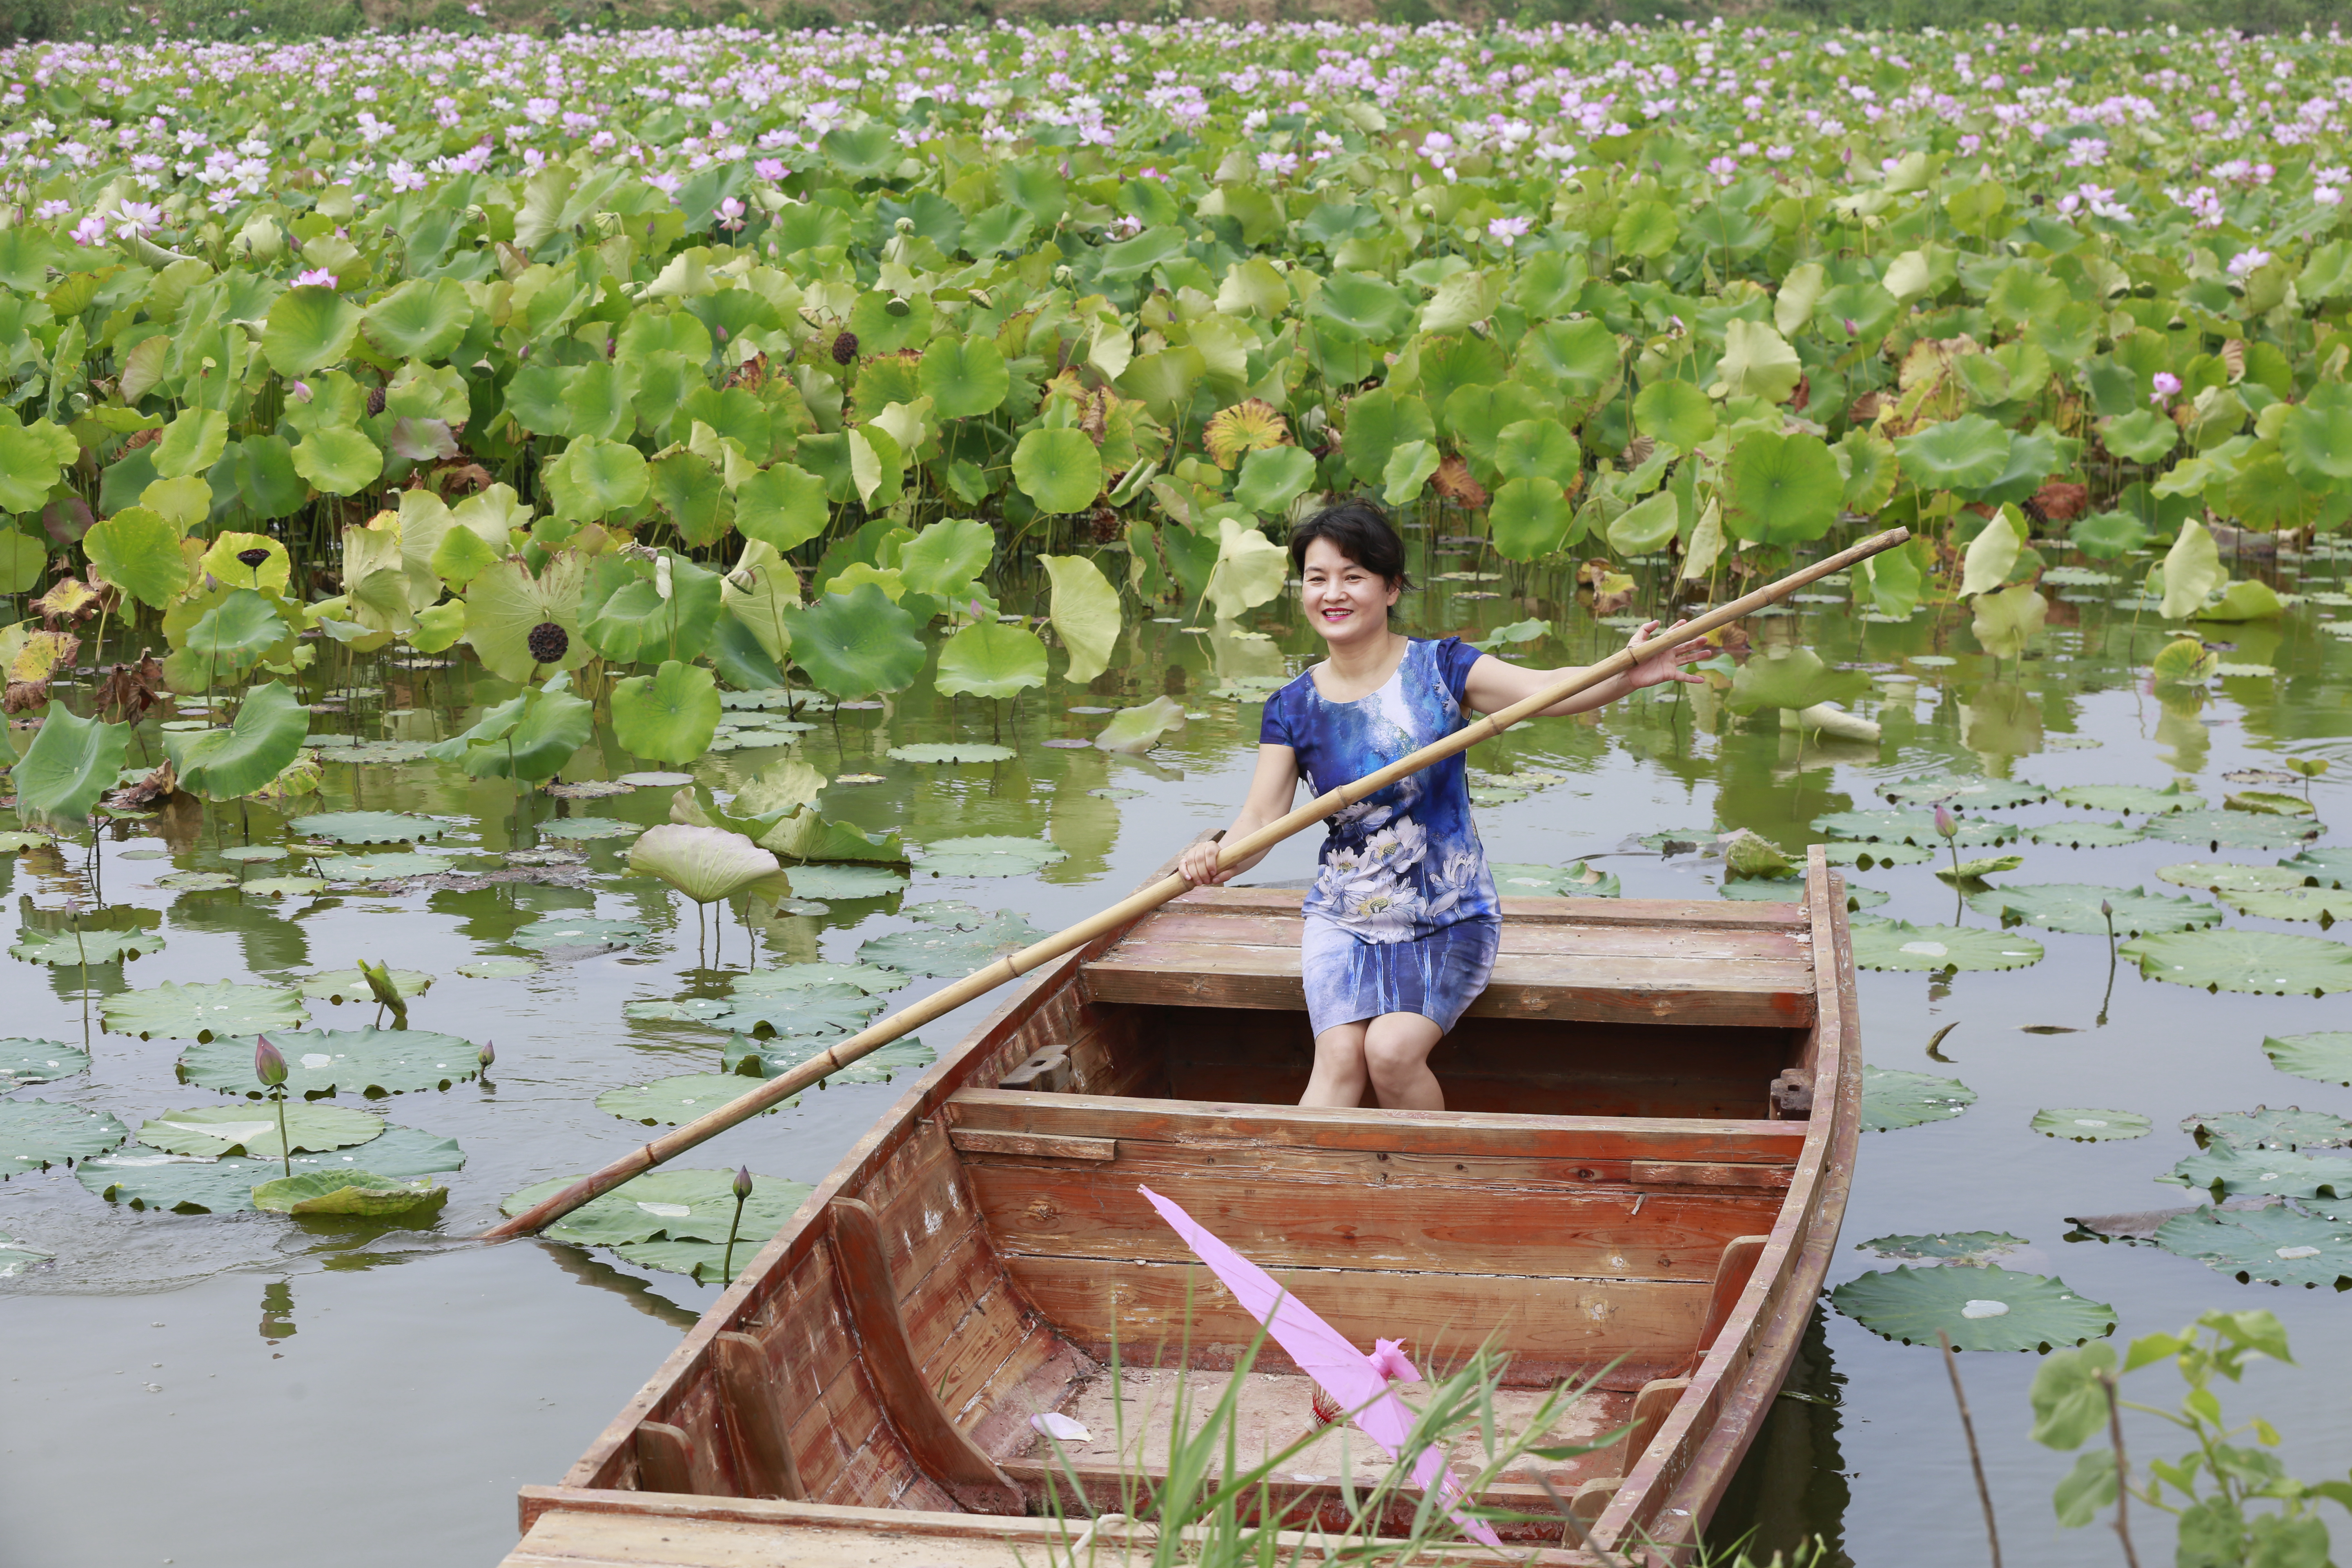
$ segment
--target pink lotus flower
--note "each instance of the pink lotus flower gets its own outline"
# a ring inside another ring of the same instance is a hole
[[[314,395],[313,390],[303,381],[298,379],[289,384],[288,390],[288,396],[297,403],[307,404],[311,400]]]
[[[1501,216],[1491,220],[1487,226],[1488,235],[1506,247],[1511,247],[1517,238],[1526,236],[1531,229],[1531,220],[1523,216]]]
[[[322,287],[332,289],[338,286],[338,278],[328,269],[321,268],[306,270],[297,276],[295,282],[297,287]]]
[[[782,161],[772,158],[762,158],[754,163],[754,172],[760,178],[772,182],[780,182],[788,177],[792,172]]]
[[[2150,401],[2152,405],[2160,406],[2181,391],[2182,384],[2179,378],[2168,372],[2159,372],[2153,374]]]
[[[106,222],[95,214],[83,218],[71,231],[71,237],[78,244],[87,247],[96,247],[106,239]]]
[[[716,210],[716,218],[719,226],[730,231],[740,231],[743,225],[743,219],[746,208],[743,203],[735,197],[730,196],[722,200]]]

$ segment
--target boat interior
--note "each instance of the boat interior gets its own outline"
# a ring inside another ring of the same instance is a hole
[[[926,1076],[851,1154],[560,1487],[526,1490],[523,1523],[589,1493],[639,1492],[970,1515],[1148,1514],[1185,1418],[1196,1425],[1234,1380],[1238,1460],[1251,1466],[1318,1430],[1313,1384],[1238,1307],[1137,1191],[1150,1186],[1260,1266],[1360,1347],[1398,1339],[1427,1378],[1443,1378],[1485,1350],[1502,1368],[1495,1420],[1508,1435],[1547,1417],[1532,1447],[1591,1450],[1514,1466],[1481,1490],[1482,1501],[1529,1516],[1505,1538],[1559,1546],[1694,1528],[1739,1457],[1719,1441],[1726,1401],[1778,1367],[1801,1325],[1828,1243],[1813,1235],[1826,1115],[1859,1079],[1834,966],[1814,952],[1844,936],[1842,886],[1815,856],[1809,903],[1511,899],[1493,983],[1432,1058],[1449,1108],[1433,1112],[1300,1108],[1312,1052],[1299,976],[1296,891],[1201,889],[1051,966]],[[1282,1461],[1262,1496],[1287,1528],[1337,1528],[1389,1461],[1360,1435],[1332,1426]],[[1048,1439],[1033,1416],[1066,1415],[1087,1435]],[[1485,1462],[1470,1436],[1454,1456],[1465,1477]],[[1391,1507],[1404,1529],[1418,1496],[1407,1488]]]

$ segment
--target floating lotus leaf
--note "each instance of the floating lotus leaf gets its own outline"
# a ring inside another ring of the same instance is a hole
[[[56,966],[77,966],[87,963],[104,963],[159,952],[164,943],[160,932],[137,930],[118,931],[85,928],[81,931],[22,927],[8,952],[19,960]]]
[[[1901,843],[1846,841],[1822,845],[1828,864],[1868,870],[1879,866],[1892,867],[1924,863],[1936,858],[1936,851],[1922,846]]]
[[[957,978],[978,970],[998,957],[1024,947],[1046,934],[1010,910],[985,917],[974,910],[969,925],[935,926],[931,929],[891,933],[865,942],[856,952],[860,962],[889,967],[912,975]]]
[[[295,1028],[304,1018],[300,1000],[292,990],[239,984],[225,981],[212,984],[166,982],[153,987],[121,993],[107,997],[101,1005],[102,1024],[109,1032],[137,1035],[140,1038],[167,1037],[208,1041],[223,1035],[249,1034]]]
[[[2252,867],[2220,862],[2189,862],[2159,868],[2156,874],[2160,879],[2179,886],[2198,888],[2224,894],[2280,891],[2304,886],[2304,879],[2298,872],[2281,867]]]
[[[1946,840],[1938,834],[1933,814],[1904,811],[1841,811],[1815,817],[1810,825],[1811,831],[1848,839],[1905,843],[1924,847],[1940,848]],[[1960,816],[1953,842],[1963,847],[2006,843],[2013,840],[2025,830],[2012,824]]]
[[[480,1069],[477,1045],[451,1035],[422,1030],[387,1030],[370,1026],[353,1030],[307,1030],[273,1032],[269,1037],[286,1060],[288,1094],[310,1100],[350,1090],[373,1099],[393,1094],[446,1089],[476,1077]],[[182,1082],[260,1100],[265,1093],[254,1072],[255,1037],[227,1037],[191,1047],[179,1057],[176,1069]]]
[[[129,1136],[129,1130],[112,1115],[76,1105],[34,1100],[0,1100],[0,1180],[11,1174],[89,1158],[117,1147]]]
[[[289,1143],[295,1152],[322,1152],[356,1146],[381,1135],[386,1123],[370,1112],[307,1102],[289,1102],[283,1106],[285,1135],[281,1142],[278,1105],[267,1102],[257,1105],[217,1105],[169,1112],[143,1122],[136,1134],[141,1143],[167,1152],[214,1159],[233,1154],[265,1159],[278,1158]]]
[[[1801,876],[1727,879],[1717,891],[1724,899],[1745,901],[1771,901],[1801,903],[1804,897],[1804,881]]]
[[[2023,863],[2022,856],[2011,854],[1995,857],[1978,858],[1935,868],[1935,875],[1938,879],[1956,886],[1981,884],[1983,879],[2020,868]]]
[[[1622,881],[1615,874],[1597,870],[1582,861],[1564,867],[1507,863],[1495,863],[1489,867],[1500,897],[1554,896],[1586,897],[1621,897]]]
[[[1877,1237],[1856,1244],[1856,1250],[1867,1250],[1882,1258],[1914,1260],[1933,1260],[1953,1265],[1978,1266],[1989,1262],[1993,1257],[2028,1246],[2028,1239],[2003,1232],[1977,1231],[1933,1235],[1898,1235]]]
[[[887,753],[892,760],[919,763],[996,763],[1013,760],[1018,754],[1013,748],[994,743],[970,742],[914,743],[891,747]]]
[[[794,861],[858,861],[891,864],[906,861],[907,855],[896,831],[869,833],[852,825],[822,817],[813,805],[785,816],[760,837],[761,847]]]
[[[630,869],[653,875],[700,904],[723,901],[782,869],[775,857],[740,834],[713,827],[667,824],[650,828],[630,847],[628,860]]]
[[[1975,1092],[1958,1080],[1899,1069],[1885,1069],[1864,1065],[1860,1126],[1865,1131],[1891,1131],[1956,1118],[1976,1100]]]
[[[2080,1298],[2058,1279],[2011,1271],[1991,1264],[1979,1268],[1898,1268],[1865,1274],[1837,1288],[1831,1295],[1835,1308],[1880,1336],[1907,1343],[1936,1346],[1941,1331],[1956,1350],[2046,1352],[2055,1346],[2078,1344],[2111,1332],[2117,1322],[2114,1308]]]
[[[1852,934],[1856,966],[1866,969],[1927,972],[2008,970],[2026,967],[2041,962],[2044,950],[2038,942],[2010,931],[1944,925],[1915,925],[1898,921],[1856,926]]]
[[[641,999],[624,1004],[623,1016],[636,1021],[707,1024],[727,1014],[734,1005],[727,999],[709,997]]]
[[[2263,1048],[2274,1068],[2319,1081],[2352,1087],[2352,1031],[2320,1031],[2264,1038]]]
[[[2231,929],[2216,929],[2141,937],[2121,946],[2119,955],[2139,964],[2142,976],[2209,989],[2276,994],[2314,994],[2352,989],[2352,948],[2323,938]]]
[[[553,820],[539,825],[537,830],[541,837],[567,841],[578,841],[625,836],[642,832],[638,824],[609,818],[582,818],[574,817]]]
[[[312,863],[312,870],[331,882],[368,883],[447,872],[451,868],[447,859],[436,855],[397,850],[371,853],[319,856]]]
[[[2021,922],[2048,930],[2083,934],[2104,934],[2110,929],[2108,917],[2100,911],[2103,901],[2112,908],[2112,930],[2119,936],[2135,937],[2144,933],[2190,930],[2220,923],[2222,912],[2215,906],[2192,898],[2147,894],[2144,890],[2081,884],[2009,884],[1966,896],[1969,908],[2007,923]]]
[[[2352,847],[2309,847],[2293,858],[2280,860],[2280,867],[2298,872],[2315,885],[2331,888],[2341,888],[2352,884]]]
[[[1045,839],[992,836],[977,836],[936,840],[925,846],[916,862],[918,870],[938,876],[990,877],[1026,875],[1067,858],[1067,852]]]
[[[2266,816],[2307,816],[2315,815],[2315,805],[2302,795],[2273,791],[2250,790],[2230,794],[2225,797],[2224,809]]]
[[[2125,823],[2113,823],[2077,819],[2062,819],[2032,826],[2026,829],[2026,836],[2036,844],[2079,848],[2110,847],[2140,841],[2146,835],[2141,827]]]
[[[558,914],[548,916],[520,930],[509,939],[515,945],[541,952],[572,948],[605,949],[634,945],[647,935],[646,927],[635,922]]]
[[[2295,1106],[2275,1110],[2260,1105],[2252,1111],[2197,1113],[2181,1120],[2180,1130],[2193,1134],[2201,1149],[2216,1143],[2236,1150],[2339,1148],[2352,1142],[2352,1122],[2325,1111],[2305,1111]]]
[[[2200,796],[2180,791],[2177,785],[2160,789],[2137,784],[2076,785],[2058,790],[2057,798],[2063,804],[2082,809],[2130,814],[2159,815],[2200,809],[2205,804]]]
[[[454,966],[456,973],[464,977],[480,980],[492,980],[522,978],[540,972],[542,966],[533,961],[516,958],[488,958],[475,960]]]
[[[824,900],[846,900],[882,897],[905,890],[910,879],[895,871],[877,867],[797,865],[787,870],[787,880],[795,896]]]
[[[730,985],[732,997],[769,996],[812,990],[818,987],[848,986],[871,995],[887,994],[905,986],[908,976],[898,970],[873,963],[808,963],[757,971],[738,976]]]
[[[2352,1199],[2352,1158],[2282,1150],[2245,1150],[2219,1147],[2189,1156],[2156,1180],[2211,1194],[2215,1200],[2245,1195],[2338,1200]]]
[[[2323,829],[2310,819],[2292,819],[2227,810],[2220,811],[2188,811],[2151,818],[2146,829],[2149,837],[2186,845],[2204,845],[2212,850],[2225,847],[2252,849],[2274,849],[2290,847],[2319,836]]]
[[[736,1219],[737,1202],[731,1191],[735,1172],[724,1170],[662,1169],[647,1172],[552,1222],[541,1234],[546,1238],[593,1246],[614,1246],[657,1240],[725,1242]],[[752,1253],[779,1229],[812,1190],[807,1184],[767,1175],[755,1175],[752,1194],[743,1204],[737,1242],[738,1260],[745,1259],[744,1242],[751,1240]],[[500,1211],[511,1217],[581,1180],[577,1174],[536,1183],[504,1199]]]
[[[448,1196],[446,1184],[426,1177],[401,1181],[363,1171],[345,1172],[310,1172],[258,1184],[251,1194],[256,1209],[303,1216],[349,1216],[383,1218],[440,1206]]]
[[[737,1035],[726,1047],[722,1057],[730,1072],[754,1071],[761,1078],[774,1078],[823,1052],[836,1042],[803,1037],[784,1037],[762,1042]],[[898,1075],[918,1073],[936,1061],[936,1053],[916,1037],[906,1037],[885,1044],[821,1080],[828,1086],[893,1081]]]
[[[287,1177],[280,1160],[233,1156],[212,1160],[138,1150],[84,1161],[75,1173],[82,1184],[110,1202],[185,1214],[250,1212],[255,1188]],[[345,1179],[363,1170],[373,1176],[404,1182],[461,1169],[466,1158],[456,1141],[415,1129],[393,1126],[355,1152],[298,1152],[289,1159],[293,1175],[333,1173]]]
[[[89,1068],[90,1058],[88,1053],[81,1048],[45,1039],[0,1039],[0,1092],[70,1077]]]
[[[689,1074],[658,1079],[650,1083],[606,1091],[595,1099],[597,1108],[619,1118],[646,1125],[683,1125],[740,1097],[753,1086],[744,1076],[733,1072]]]
[[[251,879],[238,884],[240,891],[250,897],[285,898],[308,896],[324,890],[328,885],[326,881],[316,877],[285,876],[268,878]]]
[[[2300,1212],[2284,1205],[2228,1210],[2203,1207],[2168,1219],[2156,1230],[2156,1245],[2175,1255],[2198,1260],[2244,1283],[2297,1284],[2309,1288],[2352,1289],[2352,1225]]]
[[[2152,1129],[2152,1123],[2147,1116],[2126,1111],[2093,1109],[2043,1109],[2036,1111],[2030,1123],[2032,1130],[2052,1137],[2081,1142],[2126,1141],[2147,1135]]]
[[[182,892],[214,891],[223,890],[238,886],[238,878],[229,873],[205,871],[183,871],[167,874],[157,879],[156,887]]]
[[[1139,756],[1157,743],[1167,732],[1182,727],[1187,721],[1182,704],[1164,695],[1149,703],[1118,711],[1094,738],[1094,746],[1102,751]]]
[[[364,973],[356,968],[320,972],[299,978],[298,988],[304,997],[337,1005],[346,1001],[371,1002],[375,1000]],[[404,998],[420,995],[433,984],[435,977],[426,973],[397,969],[387,971],[390,980]]]
[[[440,837],[448,830],[448,824],[434,818],[410,815],[367,811],[353,811],[314,815],[298,818],[289,824],[289,831],[299,836],[348,844],[408,843]]]
[[[1944,775],[1906,780],[1882,788],[1879,793],[1891,801],[1916,805],[1949,804],[1963,809],[1994,809],[2038,803],[2050,799],[2050,791],[2039,786],[1993,779]]]
[[[824,984],[775,992],[736,990],[728,1011],[712,1020],[713,1024],[745,1035],[834,1037],[856,1032],[884,1006],[881,1000],[851,984]]]
[[[2233,909],[2245,915],[2273,920],[2319,921],[2324,927],[2352,917],[2352,890],[2300,886],[2280,891],[2224,891],[2221,896]]]

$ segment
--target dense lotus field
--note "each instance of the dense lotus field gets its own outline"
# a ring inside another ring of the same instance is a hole
[[[210,973],[131,989],[119,967],[161,948],[160,916],[107,898],[106,860],[180,857],[166,893],[331,911],[352,889],[466,901],[461,981],[513,984],[686,923],[677,985],[579,1020],[693,1035],[698,1068],[604,1091],[593,1107],[632,1126],[679,1123],[858,1028],[913,980],[952,977],[1039,933],[1021,911],[897,900],[920,879],[1099,879],[1130,787],[1185,743],[1212,772],[1255,738],[1254,704],[1313,655],[1281,609],[1286,521],[1338,491],[1395,508],[1443,606],[1418,618],[1528,659],[1591,658],[1642,618],[1718,601],[1872,530],[1914,532],[1789,616],[1728,632],[1671,742],[1643,727],[1485,757],[1475,803],[1507,810],[1613,747],[1721,785],[1715,823],[1649,833],[1645,854],[1707,857],[1723,896],[1793,896],[1789,851],[1815,838],[1860,873],[1918,867],[1941,909],[1853,889],[1858,964],[1931,978],[2035,967],[2051,932],[2095,971],[2279,1001],[2267,1061],[2317,1086],[2352,1078],[2352,1037],[2289,1010],[2352,986],[2347,854],[2320,826],[2351,626],[2338,533],[2352,510],[2352,243],[2341,236],[2352,50],[2333,39],[2190,35],[1180,26],[898,33],[708,32],[28,47],[0,52],[0,574],[14,816],[0,841],[45,888],[9,949],[83,1005],[84,1043],[0,1041],[0,1089],[58,1084],[91,1068],[90,1032],[170,1040],[187,1110],[0,1100],[5,1169],[66,1167],[109,1210],[401,1216],[446,1200],[457,1143],[349,1105],[489,1081],[493,1060],[390,938],[354,969],[315,963],[294,930],[244,938],[254,985]],[[2352,1282],[2352,1120],[2265,1106],[2192,1116],[2173,1185],[2269,1205],[2105,1216],[2242,1281]],[[1886,1235],[1837,1305],[1891,1339],[2028,1350],[2105,1333],[2116,1313],[2049,1277],[1986,1266],[2021,1237]],[[704,1283],[736,1269],[807,1190],[778,1176],[740,1205],[723,1170],[648,1175],[556,1234]],[[2008,774],[2116,686],[2146,692],[2171,773],[2046,783]],[[1977,1097],[1960,1079],[1873,1065],[1864,1116],[1873,1131],[1949,1122]],[[2160,887],[2008,879],[2026,862],[2161,843]],[[2143,1111],[2042,1106],[2032,1131],[2088,1144],[2148,1134]],[[1616,893],[1606,865],[1535,866],[1498,847],[1506,892]],[[2235,771],[2203,780],[2219,692],[2267,726]],[[555,1189],[579,1156],[537,1148],[500,1163],[509,1212]],[[1739,763],[1736,732],[1780,712],[1794,771]],[[887,765],[927,779],[1008,767],[1028,816],[974,785],[881,784]],[[1806,767],[1876,763],[1886,773],[1806,806]],[[1932,747],[1906,726],[1938,681],[1966,708]],[[907,1042],[835,1079],[876,1083],[932,1058]],[[737,918],[760,930],[741,974],[704,955]],[[261,1033],[285,1038],[283,1094],[254,1075]],[[350,1002],[369,1027],[299,1030]]]

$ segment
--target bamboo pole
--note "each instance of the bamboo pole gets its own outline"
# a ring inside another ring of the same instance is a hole
[[[863,1057],[966,1003],[1129,923],[1187,890],[1191,884],[1172,874],[1113,905],[918,1001],[728,1103],[655,1140],[483,1234],[480,1240],[500,1240],[535,1232],[571,1211],[749,1118],[781,1103]],[[1220,865],[1232,866],[1417,771],[1461,752],[1631,668],[1636,661],[1628,647],[1364,777],[1336,788],[1239,840],[1221,845]],[[1675,631],[1675,642],[1707,635],[1818,580],[1908,540],[1908,530],[1897,528],[1871,537],[1696,618]]]

